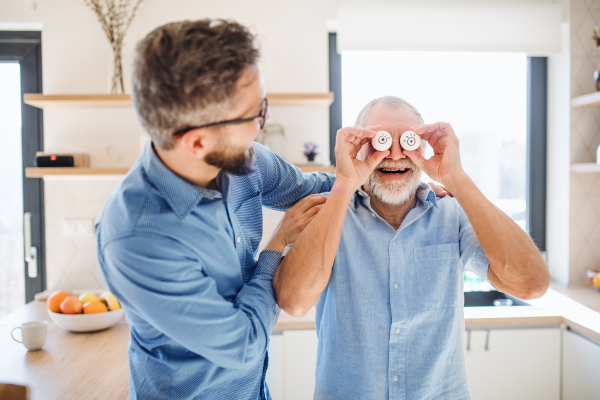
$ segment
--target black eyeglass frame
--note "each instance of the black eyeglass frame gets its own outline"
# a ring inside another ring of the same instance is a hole
[[[259,115],[249,118],[237,119],[215,122],[199,126],[189,127],[177,131],[172,135],[175,137],[183,134],[191,130],[196,129],[212,127],[230,125],[235,125],[260,120],[260,129],[262,130],[264,126],[266,121],[266,117],[268,113],[268,101],[266,97],[263,101],[259,110]]]

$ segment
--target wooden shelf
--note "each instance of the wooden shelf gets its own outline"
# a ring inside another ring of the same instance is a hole
[[[55,95],[31,94],[24,94],[24,103],[41,109],[48,108],[71,108],[94,107],[132,107],[130,95]]]
[[[33,94],[24,94],[24,103],[41,109],[48,108],[67,108],[120,107],[132,107],[131,97],[128,94],[118,95],[104,95],[100,94],[80,95],[55,95]],[[333,102],[334,98],[333,92],[327,93],[272,93],[268,95],[269,104],[273,106],[303,106],[328,107]]]
[[[68,167],[40,168],[30,167],[25,170],[26,177],[31,178],[61,177],[76,176],[117,176],[124,175],[128,172],[129,168],[90,168]]]
[[[129,168],[86,168],[68,167],[42,168],[28,167],[25,172],[27,178],[61,179],[70,178],[79,178],[84,177],[92,179],[96,178],[100,178],[124,176],[128,172]],[[323,172],[334,173],[335,169],[334,165],[306,164],[297,165],[303,172],[307,173],[320,171]]]
[[[571,164],[571,172],[576,173],[600,173],[600,165],[599,165],[595,163],[579,163],[575,164]]]
[[[576,97],[571,99],[571,108],[600,106],[600,92],[596,92],[594,93],[588,94],[581,96]]]

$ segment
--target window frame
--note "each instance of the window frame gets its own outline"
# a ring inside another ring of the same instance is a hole
[[[527,103],[526,118],[527,122],[526,173],[526,230],[540,251],[546,251],[546,218],[547,166],[546,162],[547,142],[547,57],[533,57],[527,56]],[[330,161],[335,166],[335,156],[334,152],[337,130],[342,128],[342,75],[341,54],[337,52],[337,32],[329,32],[328,36],[329,46],[329,90],[334,93],[334,101],[329,108],[330,126]]]

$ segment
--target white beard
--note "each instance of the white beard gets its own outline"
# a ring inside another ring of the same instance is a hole
[[[404,204],[408,201],[415,195],[416,191],[420,184],[421,170],[411,161],[406,159],[398,161],[384,160],[378,166],[376,170],[371,174],[365,183],[366,188],[381,202],[387,204],[397,206]],[[399,181],[382,181],[378,175],[377,169],[384,167],[395,168],[411,168],[411,171],[404,174],[410,174],[409,178]]]

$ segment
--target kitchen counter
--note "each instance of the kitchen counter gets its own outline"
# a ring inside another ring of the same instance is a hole
[[[64,330],[53,323],[47,311],[45,301],[34,301],[0,319],[0,382],[30,385],[32,400],[47,399],[129,399],[129,373],[127,355],[127,345],[129,338],[129,327],[124,318],[110,329],[92,333],[74,333]],[[473,329],[480,327],[516,327],[565,324],[574,330],[600,341],[600,313],[589,308],[570,298],[568,291],[554,285],[542,299],[528,301],[535,307],[469,307],[464,310],[466,327]],[[29,352],[20,344],[10,338],[10,331],[21,323],[38,319],[49,320],[47,341],[41,351]],[[282,313],[274,330],[309,330],[315,328],[315,313],[313,309],[300,319]],[[589,305],[600,304],[600,292],[582,287],[573,291],[579,299],[584,297]]]

